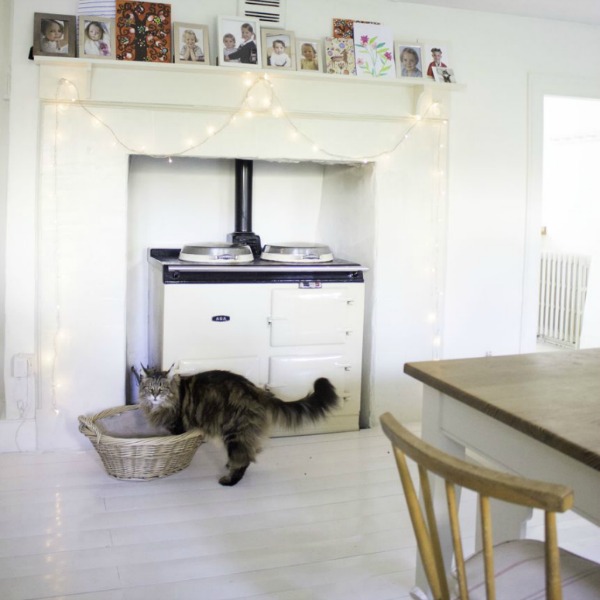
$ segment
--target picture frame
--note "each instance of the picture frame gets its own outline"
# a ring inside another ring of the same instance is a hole
[[[172,63],[171,22],[171,4],[128,0],[116,0],[115,16],[116,22],[116,60],[167,63]]]
[[[323,51],[323,45],[321,40],[301,38],[296,40],[296,58],[297,70],[302,71],[323,72],[324,68]]]
[[[40,56],[76,57],[76,19],[75,15],[68,15],[44,13],[34,13],[33,40],[33,54]],[[50,34],[50,38],[46,37],[46,33]]]
[[[202,65],[210,65],[210,49],[209,30],[208,25],[177,22],[173,24],[173,55],[175,63]]]
[[[434,73],[433,69],[437,66],[447,68],[452,66],[450,54],[448,45],[443,42],[438,42],[434,41],[425,43],[423,49],[423,59],[424,75],[430,79],[434,79]],[[435,64],[437,60],[439,64]]]
[[[79,15],[79,41],[78,56],[81,58],[104,59],[115,59],[116,53],[115,19],[98,16]]]
[[[262,67],[260,22],[257,18],[236,17],[218,17],[218,66],[241,68],[258,68]]]
[[[401,42],[396,42],[395,49],[396,71],[398,78],[415,78],[422,79],[425,75],[423,65],[423,48],[420,44]]]
[[[296,57],[295,34],[291,31],[277,29],[263,28],[261,32],[262,53],[263,67],[269,69],[280,69],[295,70],[296,66]]]

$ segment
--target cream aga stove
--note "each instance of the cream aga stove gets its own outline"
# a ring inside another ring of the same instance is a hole
[[[312,433],[354,430],[359,428],[364,308],[364,267],[351,261],[335,258],[327,246],[306,244],[267,245],[261,249],[260,242],[249,226],[249,205],[247,197],[242,209],[236,192],[236,232],[230,235],[231,243],[199,244],[184,246],[180,249],[149,249],[150,279],[149,359],[151,365],[169,368],[174,362],[179,372],[188,373],[215,368],[232,370],[269,389],[284,400],[292,400],[305,396],[315,379],[323,376],[329,378],[335,386],[342,401],[341,406],[328,420],[290,433]],[[238,218],[240,213],[247,215],[240,225]],[[274,435],[283,435],[284,431],[274,431]]]

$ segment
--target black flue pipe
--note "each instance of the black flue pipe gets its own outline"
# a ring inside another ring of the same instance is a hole
[[[235,232],[252,232],[252,192],[253,160],[235,159]]]
[[[228,241],[237,244],[249,245],[255,258],[259,258],[261,254],[261,245],[260,236],[252,232],[252,194],[253,160],[235,159],[235,231],[228,235]]]

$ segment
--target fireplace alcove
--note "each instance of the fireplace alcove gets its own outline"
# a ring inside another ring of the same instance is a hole
[[[36,447],[42,450],[86,447],[76,428],[77,416],[124,403],[128,362],[140,355],[138,350],[130,352],[139,303],[130,300],[143,273],[139,248],[148,238],[134,234],[147,197],[150,230],[173,219],[162,239],[159,231],[151,244],[173,246],[204,238],[201,212],[209,210],[205,198],[184,208],[177,197],[187,192],[185,176],[178,184],[168,177],[198,162],[206,173],[202,184],[220,196],[206,225],[215,229],[211,238],[221,238],[232,229],[225,200],[234,184],[224,181],[230,159],[249,158],[259,162],[258,190],[266,200],[255,209],[254,228],[262,236],[275,234],[278,193],[291,193],[287,226],[296,221],[297,235],[327,242],[338,256],[362,262],[369,268],[365,336],[363,408],[366,424],[397,397],[403,359],[434,356],[441,325],[446,187],[445,173],[448,97],[453,87],[441,89],[433,84],[412,85],[289,74],[264,84],[261,71],[247,73],[207,66],[198,71],[172,65],[107,64],[65,59],[36,59],[40,69],[41,128],[38,215],[38,406],[34,433]],[[244,108],[249,89],[255,89],[260,105],[251,119]],[[302,212],[301,194],[312,196]],[[277,115],[269,111],[275,104],[282,109]],[[269,110],[264,109],[264,95],[270,98]],[[410,340],[410,356],[401,341]]]

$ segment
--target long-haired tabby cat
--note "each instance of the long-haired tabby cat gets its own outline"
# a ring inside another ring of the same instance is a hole
[[[314,391],[302,399],[286,403],[268,391],[258,387],[243,376],[222,370],[213,370],[186,376],[156,369],[146,368],[142,365],[142,372],[138,374],[133,366],[132,369],[139,381],[138,401],[151,423],[156,426],[163,426],[176,435],[195,427],[201,428],[207,436],[221,437],[227,450],[229,473],[218,480],[223,485],[232,486],[239,482],[250,463],[255,461],[262,439],[266,436],[271,422],[290,428],[322,419],[338,404],[338,397],[334,387],[326,377],[315,380]]]

